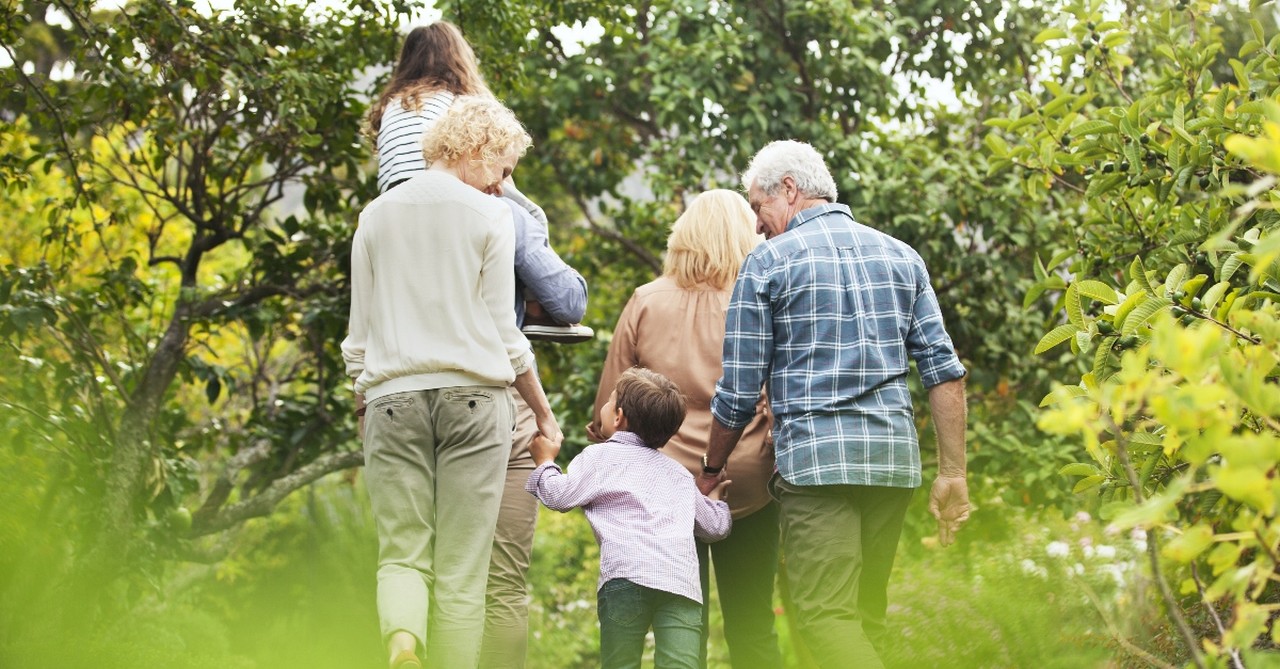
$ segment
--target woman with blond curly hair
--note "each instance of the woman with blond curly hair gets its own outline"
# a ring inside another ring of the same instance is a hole
[[[423,154],[429,167],[373,201],[361,213],[351,252],[351,307],[348,336],[341,345],[348,373],[354,380],[365,451],[365,477],[379,534],[378,611],[392,669],[419,669],[422,648],[431,667],[476,668],[484,627],[486,581],[515,420],[515,407],[507,387],[513,386],[533,412],[538,432],[557,443],[563,438],[535,372],[531,347],[516,325],[512,271],[516,244],[511,208],[487,194],[511,174],[531,140],[512,112],[490,97],[459,97],[423,139]]]
[[[388,192],[428,168],[422,156],[422,137],[461,95],[490,96],[472,50],[456,26],[443,20],[414,29],[407,35],[389,84],[371,108],[367,127],[376,141],[379,158],[379,191]],[[502,502],[491,558],[486,607],[486,623],[480,665],[488,669],[524,669],[528,635],[528,578],[538,509],[536,499],[524,492],[524,482],[535,467],[528,446],[537,430],[532,412],[514,392],[517,409],[517,428],[512,444]],[[529,323],[530,310],[536,305],[536,314],[565,323],[578,323],[586,313],[587,287],[581,275],[561,259],[550,245],[547,219],[542,209],[521,194],[509,179],[488,189],[510,208],[516,232],[515,277],[517,289],[514,307],[518,323],[527,337],[568,341],[556,336],[573,335],[569,340],[589,338],[592,330],[584,326],[562,326]]]
[[[594,421],[587,429],[594,440],[601,434],[601,409],[623,371],[638,366],[657,371],[677,383],[687,400],[687,417],[679,430],[662,451],[686,467],[696,477],[702,473],[712,419],[709,406],[721,368],[726,311],[737,275],[746,256],[764,239],[755,233],[755,217],[744,197],[730,190],[712,190],[698,195],[673,225],[668,241],[663,276],[636,289],[619,318],[608,352],[595,403]],[[779,669],[783,666],[774,625],[773,588],[778,560],[779,531],[777,507],[765,489],[774,466],[767,402],[761,396],[754,419],[745,427],[741,443],[726,467],[732,483],[728,497],[734,529],[728,538],[712,544],[697,542],[704,601],[709,593],[709,564],[713,562],[731,664],[736,669]],[[706,666],[707,610],[704,606],[701,666]]]

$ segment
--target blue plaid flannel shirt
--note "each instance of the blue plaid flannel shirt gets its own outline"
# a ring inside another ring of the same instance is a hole
[[[804,210],[789,222],[787,232],[761,244],[745,261],[737,279],[726,319],[722,376],[717,385],[711,412],[722,425],[736,429],[749,423],[762,385],[767,377],[779,473],[795,486],[844,484],[917,488],[921,483],[920,455],[911,397],[906,381],[910,359],[915,361],[926,388],[966,375],[945,327],[923,260],[909,245],[855,221],[846,205],[826,204]]]

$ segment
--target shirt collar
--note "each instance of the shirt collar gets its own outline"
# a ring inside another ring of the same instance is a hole
[[[789,231],[799,227],[812,220],[826,215],[832,213],[843,213],[853,219],[852,215],[849,209],[846,205],[838,203],[826,203],[824,204],[815,206],[804,209],[795,215],[788,223],[786,230]]]
[[[622,444],[648,447],[644,440],[634,433],[627,431],[616,431],[609,441]]]

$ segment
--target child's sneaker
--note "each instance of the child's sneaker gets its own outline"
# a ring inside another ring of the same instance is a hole
[[[547,323],[527,323],[520,329],[529,340],[539,340],[567,344],[580,343],[592,340],[595,336],[592,328],[579,324],[566,324],[554,322]]]
[[[567,324],[556,320],[550,316],[538,302],[528,299],[525,304],[524,323],[521,330],[529,340],[539,340],[570,344],[590,341],[594,336],[593,330],[589,327],[578,324]]]

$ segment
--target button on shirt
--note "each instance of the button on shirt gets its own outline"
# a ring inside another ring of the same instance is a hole
[[[852,485],[918,487],[921,483],[921,465],[911,397],[906,381],[910,360],[915,360],[926,388],[965,376],[966,371],[954,351],[923,261],[909,245],[855,221],[846,205],[826,204],[804,210],[789,222],[786,232],[758,246],[744,262],[727,312],[722,374],[712,406],[712,414],[725,426],[736,430],[750,421],[760,389],[766,378],[773,413],[777,465],[782,478],[795,485]]]
[[[587,447],[570,463],[567,475],[553,463],[542,464],[531,473],[525,489],[539,498],[547,507],[561,512],[582,506],[600,546],[600,586],[613,578],[625,578],[642,586],[678,595],[702,603],[702,595],[694,537],[713,542],[727,537],[731,528],[730,512],[725,501],[713,501],[699,493],[692,475],[680,464],[648,446],[634,433],[620,431],[607,441]]]

